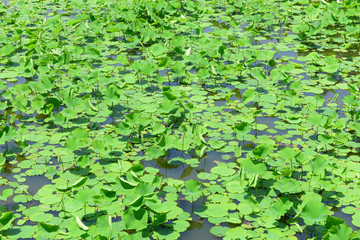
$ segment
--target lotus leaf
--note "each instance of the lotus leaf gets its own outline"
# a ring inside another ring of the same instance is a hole
[[[223,217],[227,215],[228,213],[228,209],[227,205],[219,204],[207,204],[206,206],[207,208],[205,212],[208,216],[213,217]]]
[[[274,188],[278,190],[282,193],[297,193],[302,191],[301,186],[301,185],[299,182],[292,178],[282,178],[282,179],[278,181],[274,184]]]
[[[230,239],[228,240],[238,239],[242,240],[243,239],[247,239],[247,231],[242,227],[235,227],[237,228],[232,228],[226,231],[224,239]]]
[[[316,200],[309,200],[305,205],[300,215],[304,220],[306,224],[311,225],[315,223],[321,223],[325,222],[326,218],[329,214],[330,213],[328,207],[323,203]]]
[[[23,225],[25,226],[13,227],[10,229],[6,230],[6,235],[11,239],[27,238],[31,238],[34,235],[35,231],[35,227],[33,226]]]
[[[251,173],[259,174],[261,175],[265,173],[267,171],[266,166],[263,162],[258,161],[249,159],[244,159],[246,160],[241,161],[241,165],[245,168],[245,170]]]
[[[124,212],[123,220],[125,221],[126,229],[134,229],[138,231],[146,228],[147,227],[148,217],[148,212],[143,208],[138,209],[140,210],[135,210],[131,208],[130,208]],[[104,229],[105,231],[109,231],[111,229]]]
[[[235,170],[222,165],[220,166],[218,166],[211,169],[211,172],[214,174],[216,174],[220,176],[230,176],[234,174],[235,172]]]
[[[192,179],[190,180],[189,180],[184,183],[184,188],[185,186],[183,193],[189,197],[190,201],[195,201],[200,197],[202,193],[201,188],[201,184],[197,181]]]

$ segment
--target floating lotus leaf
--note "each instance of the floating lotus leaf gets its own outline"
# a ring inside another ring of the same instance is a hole
[[[360,227],[360,217],[359,219],[360,215],[357,211],[352,217],[352,222],[355,226]]]
[[[245,190],[243,186],[241,186],[240,182],[236,181],[232,181],[226,184],[226,188],[229,193],[243,193]]]
[[[215,226],[211,228],[210,231],[213,235],[218,236],[225,236],[226,231],[230,229],[227,227],[219,226]]]
[[[213,217],[223,217],[227,215],[228,213],[228,209],[227,205],[219,204],[207,204],[206,206],[207,208],[205,212],[208,216]]]
[[[12,228],[7,230],[6,233],[7,236],[12,239],[26,238],[30,238],[34,235],[36,228],[33,226],[25,225],[23,226],[18,226],[12,227]]]
[[[214,180],[218,178],[219,177],[215,174],[202,172],[198,174],[198,178],[202,180]]]
[[[211,173],[216,174],[220,176],[226,177],[224,176],[230,176],[234,174],[235,172],[235,170],[231,168],[229,168],[226,166],[220,165],[222,166],[217,166],[211,169]]]
[[[61,201],[61,197],[60,195],[48,194],[50,195],[45,195],[40,198],[40,202],[44,204],[50,204],[48,205],[59,203]]]
[[[242,227],[234,227],[236,228],[232,228],[226,231],[224,240],[225,239],[241,239],[239,240],[245,239],[243,240],[247,239],[247,230]]]

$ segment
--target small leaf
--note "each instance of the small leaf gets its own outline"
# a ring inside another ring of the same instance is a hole
[[[55,225],[49,224],[43,222],[39,222],[38,225],[40,227],[46,231],[46,232],[50,233],[57,232],[59,229],[59,225]]]
[[[77,189],[81,187],[85,184],[88,179],[88,177],[83,177],[79,179],[74,183],[73,182],[72,187],[75,189]]]
[[[15,46],[11,45],[12,44],[8,44],[4,46],[0,49],[0,55],[6,56],[9,55],[16,49]]]
[[[135,208],[137,208],[141,206],[143,204],[144,200],[144,196],[140,195],[142,196],[140,196],[135,199],[130,203],[129,202],[129,206],[131,206]]]
[[[120,183],[125,190],[126,188],[126,190],[135,188],[138,184],[139,183],[133,183],[126,180],[120,177],[117,178],[120,180]]]
[[[0,218],[0,222],[2,229],[7,228],[4,226],[10,225],[11,223],[14,219],[14,213],[12,212],[5,212],[7,213],[3,213]]]
[[[245,90],[242,97],[243,101],[245,104],[251,101],[255,98],[256,94],[256,93],[255,89],[249,89]]]

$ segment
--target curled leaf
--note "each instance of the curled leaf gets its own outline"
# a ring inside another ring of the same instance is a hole
[[[90,228],[88,227],[82,222],[78,216],[76,216],[75,220],[76,218],[76,221],[77,225],[78,223],[79,228],[80,228],[86,231]]]

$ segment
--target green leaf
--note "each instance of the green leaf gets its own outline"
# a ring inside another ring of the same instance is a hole
[[[321,125],[327,120],[325,116],[324,116],[314,112],[310,114],[307,119],[307,122],[316,126],[320,126]]]
[[[190,199],[191,202],[195,201],[200,197],[202,193],[201,189],[201,185],[199,181],[192,179],[190,180],[189,180],[184,183],[184,188],[185,186],[183,193],[184,195],[188,195]]]
[[[280,151],[279,154],[280,157],[285,160],[292,160],[295,156],[297,153],[298,152],[294,149],[289,147],[286,147]]]
[[[100,234],[99,235],[109,238],[108,237],[112,235],[111,234],[113,230],[112,227],[112,217],[108,215],[105,215],[98,217],[96,224],[96,234]]]
[[[130,126],[130,125],[123,121],[119,123],[115,128],[115,132],[119,134],[127,136],[128,135],[132,132],[132,130]]]
[[[121,186],[126,190],[130,190],[134,188],[139,184],[137,183],[133,183],[124,179],[120,177],[117,178],[121,181],[120,182]]]
[[[72,188],[75,190],[81,187],[85,184],[88,179],[88,177],[83,177],[81,178],[80,178],[72,184]]]
[[[225,235],[226,239],[234,239],[245,240],[249,238],[247,238],[248,234],[247,230],[246,230],[242,227],[234,227],[236,228],[232,228],[226,231]]]
[[[262,81],[266,80],[266,77],[261,69],[257,68],[255,68],[251,71],[251,75],[256,79],[260,81]]]
[[[222,141],[218,141],[211,139],[210,139],[208,143],[212,148],[218,150],[216,149],[220,149],[223,148],[226,144],[226,142]]]
[[[13,212],[6,212],[4,213],[0,216],[1,231],[2,230],[4,230],[8,228],[11,224],[14,219],[15,219],[14,214]]]
[[[263,175],[267,170],[266,165],[262,162],[254,160],[252,160],[249,158],[248,158],[244,160],[240,163],[245,169],[245,170],[251,173]]]
[[[168,67],[171,62],[171,58],[167,57],[166,57],[162,59],[161,59],[159,63],[158,62],[158,67],[160,68],[164,68]]]
[[[330,212],[326,205],[320,201],[316,200],[311,200],[306,203],[300,215],[304,220],[305,224],[310,225],[312,225],[316,223],[318,224],[322,224],[325,222],[326,218],[330,213]]]
[[[84,204],[76,199],[72,198],[67,198],[64,202],[64,211],[71,213],[73,213],[78,211],[84,207]]]
[[[223,217],[228,215],[228,206],[225,204],[208,204],[206,205],[207,209],[206,208],[205,212],[209,217]]]
[[[52,205],[60,202],[61,200],[61,195],[50,194],[46,194],[48,195],[45,195],[40,198],[40,202],[43,204],[45,204]]]
[[[337,225],[330,228],[328,232],[324,237],[323,239],[326,240],[336,240],[353,239],[351,236],[351,235],[353,232],[351,228],[348,225],[344,224],[339,224],[341,225]]]
[[[144,196],[140,195],[142,196],[139,196],[133,200],[133,201],[129,203],[129,206],[131,206],[136,210],[140,207],[141,207],[144,201]]]
[[[151,52],[156,56],[158,56],[162,54],[166,51],[166,47],[162,44],[153,44],[150,48]]]
[[[156,65],[153,64],[145,61],[143,61],[140,66],[139,71],[142,74],[148,75],[153,73],[155,70]]]
[[[6,44],[8,45],[4,45],[0,50],[0,55],[2,56],[6,56],[11,54],[16,48],[16,47],[11,44]]]
[[[272,153],[273,149],[273,146],[268,144],[261,144],[259,145],[252,151],[255,157],[259,158],[263,158],[267,156],[268,154]]]
[[[177,99],[177,97],[171,93],[167,91],[164,91],[163,94],[164,97],[169,100],[172,101]]]
[[[189,228],[190,224],[188,221],[182,220],[177,220],[173,222],[173,229],[178,232],[184,232]]]
[[[87,46],[85,49],[85,53],[96,59],[100,57],[100,51],[97,49]]]
[[[30,238],[34,239],[33,236],[35,232],[35,226],[23,225],[25,226],[15,226],[7,230],[6,229],[5,235],[10,239],[25,239]]]
[[[162,113],[168,113],[172,111],[176,106],[175,101],[166,100],[164,101],[160,104],[159,111]]]
[[[141,208],[138,210],[137,211],[130,207],[130,208],[125,211],[124,214],[123,219],[125,223],[126,227],[126,229],[131,230],[129,229],[134,229],[137,231],[139,231],[146,228],[148,225],[148,212],[143,208]]]
[[[93,146],[95,151],[100,152],[104,150],[105,148],[105,142],[103,140],[99,139],[95,139],[92,143],[92,147]]]
[[[204,154],[207,147],[208,146],[203,143],[200,144],[202,145],[199,145],[196,149],[196,153],[200,158],[203,157]]]
[[[222,166],[217,166],[211,169],[211,173],[216,174],[223,177],[227,176],[231,176],[231,175],[235,174],[235,170],[231,168],[225,167],[227,166],[220,165]]]
[[[164,155],[165,155],[166,152],[162,149],[158,147],[154,146],[152,146],[148,148],[146,152],[146,155],[154,159],[156,159]]]
[[[6,201],[10,196],[12,196],[14,191],[12,190],[14,189],[9,188],[8,189],[4,189],[2,192],[1,197],[0,195],[0,200]],[[1,158],[1,154],[0,156]]]
[[[162,133],[166,130],[165,125],[160,122],[154,122],[151,124],[151,128],[150,132],[152,135],[156,135]]]
[[[107,187],[102,187],[100,191],[108,198],[115,198],[116,196],[116,191]]]
[[[286,197],[281,197],[274,205],[272,210],[275,214],[276,218],[278,219],[286,213],[293,205],[293,203]]]
[[[323,157],[322,156],[318,156],[312,160],[312,169],[314,174],[317,175],[325,174],[325,168],[327,164],[327,160]]]
[[[285,177],[278,181],[274,184],[274,188],[278,190],[282,193],[297,193],[302,191],[301,186],[299,182],[292,178]]]
[[[81,189],[76,193],[75,198],[75,199],[83,203],[85,203],[91,200],[93,195],[95,195],[93,190],[91,189]]]
[[[53,233],[58,231],[59,229],[59,225],[48,224],[43,222],[39,222],[38,224],[38,228],[43,230],[48,233]]]
[[[246,90],[245,90],[242,96],[243,101],[245,104],[251,101],[256,97],[256,93],[255,89],[248,89]]]
[[[234,129],[236,134],[239,136],[238,140],[243,140],[242,137],[251,131],[251,128],[249,123],[247,122],[242,122],[240,123],[236,125],[235,124],[235,129]]]

